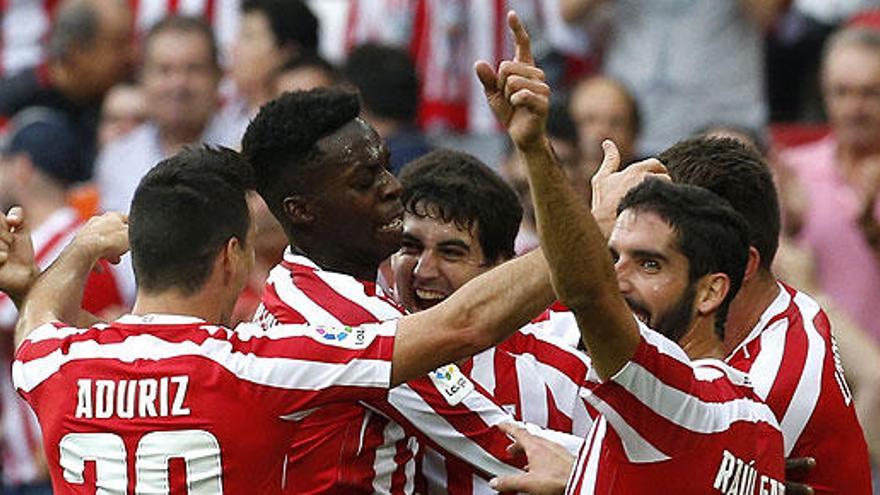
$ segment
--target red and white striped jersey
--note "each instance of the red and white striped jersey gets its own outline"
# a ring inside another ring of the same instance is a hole
[[[569,433],[581,438],[585,438],[592,424],[592,417],[596,414],[581,397],[582,388],[598,385],[597,381],[587,382],[590,362],[586,354],[568,343],[579,340],[580,336],[575,319],[570,312],[548,311],[497,346],[476,355],[461,366],[462,370],[498,403],[518,420],[559,432]],[[440,454],[426,447],[422,461],[422,469],[428,494],[494,494],[487,481],[460,459]]]
[[[757,395],[767,403],[780,422],[785,442],[786,457],[815,457],[817,465],[804,480],[818,494],[842,493],[853,494],[871,494],[871,476],[866,444],[854,408],[828,318],[817,302],[807,295],[780,283],[780,293],[763,314],[751,333],[726,361],[733,366],[750,374]]]
[[[53,22],[55,12],[62,0],[0,0],[0,76],[9,76],[28,68],[36,66],[46,60],[45,43]],[[135,31],[141,35],[147,32],[157,21],[170,14],[203,16],[212,26],[222,53],[226,53],[237,35],[239,21],[241,0],[128,0],[133,15]]]
[[[50,323],[35,329],[17,351],[12,373],[17,390],[34,408],[42,425],[46,454],[56,494],[212,493],[282,493],[285,454],[302,417],[325,416],[332,411],[321,407],[386,396],[389,385],[396,322],[372,323],[354,327],[305,325],[276,326],[266,332],[251,323],[232,330],[189,317],[174,315],[125,316],[116,322],[80,329]]]
[[[727,493],[756,495],[784,493],[784,464],[782,435],[772,411],[752,391],[748,376],[715,359],[690,360],[681,348],[658,333],[642,327],[640,344],[631,360],[614,376],[586,393],[585,397],[600,413],[575,464],[566,494],[597,494],[624,493],[630,495],[662,493],[688,494]]]
[[[384,400],[365,401],[362,406],[347,405],[322,409],[322,413],[301,419],[292,445],[288,465],[288,493],[381,493],[394,494],[413,493],[419,439],[434,447],[465,458],[480,470],[489,474],[516,473],[525,459],[514,460],[506,450],[511,440],[495,426],[514,419],[492,402],[454,366],[450,364],[422,378],[394,388]],[[271,271],[255,319],[266,329],[277,323],[305,323],[331,325],[350,325],[397,319],[403,315],[402,309],[382,294],[374,283],[359,281],[348,275],[321,269],[306,257],[294,255],[288,249],[281,264]]]
[[[0,419],[2,443],[0,449],[5,483],[12,485],[33,482],[40,475],[38,453],[40,439],[39,428],[35,417],[26,403],[15,394],[9,372],[12,361],[12,335],[18,312],[14,304],[5,293],[0,293],[0,344],[0,362],[4,371],[0,377]],[[40,269],[45,269],[72,239],[82,223],[75,211],[64,207],[53,214],[33,230],[31,235],[34,248],[35,260]],[[102,263],[103,271],[90,274],[83,297],[83,307],[96,314],[112,306],[122,306],[124,302],[117,284],[115,272],[108,264]]]

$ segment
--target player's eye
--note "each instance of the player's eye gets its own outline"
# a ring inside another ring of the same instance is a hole
[[[644,270],[651,273],[655,273],[659,271],[661,267],[660,263],[656,260],[652,259],[646,259],[641,261],[641,265]]]

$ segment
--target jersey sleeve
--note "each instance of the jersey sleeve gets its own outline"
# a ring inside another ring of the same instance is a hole
[[[272,402],[286,415],[299,413],[332,403],[385,398],[390,385],[394,338],[397,327],[397,320],[378,323],[370,323],[356,326],[292,325],[280,325],[264,330],[253,324],[243,324],[236,329],[232,355],[228,359],[231,366],[247,380],[263,385],[260,399]]]
[[[776,426],[776,421],[768,407],[729,382],[729,377],[722,370],[706,366],[696,366],[676,344],[652,330],[642,328],[641,341],[633,358],[615,375],[586,394],[587,399],[607,420],[616,433],[630,462],[658,462],[686,454],[693,449],[712,441],[730,428],[733,423],[742,421],[755,423],[762,422]]]

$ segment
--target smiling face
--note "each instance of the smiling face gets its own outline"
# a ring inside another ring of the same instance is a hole
[[[678,236],[669,224],[655,213],[626,210],[619,215],[609,240],[609,245],[614,262],[621,293],[636,316],[649,327],[676,341],[684,335],[691,324],[696,313],[694,303],[696,283],[689,283],[689,263],[678,247]]]
[[[400,182],[388,171],[389,154],[375,130],[357,117],[336,131],[320,139],[316,144],[320,158],[309,181],[310,191],[305,192],[313,219],[311,229],[315,238],[320,238],[324,249],[334,253],[341,253],[349,261],[378,264],[399,249],[403,224],[403,208],[400,200],[401,190]]]
[[[430,216],[421,216],[406,212],[404,219],[403,238],[400,249],[392,258],[392,267],[398,299],[411,312],[421,311],[439,303],[468,281],[491,268],[487,263],[477,235],[478,224],[469,229],[461,227],[454,222],[443,222],[429,207]]]

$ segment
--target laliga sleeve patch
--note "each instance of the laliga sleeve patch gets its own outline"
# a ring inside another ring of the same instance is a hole
[[[369,346],[376,336],[376,330],[375,325],[362,325],[354,327],[348,326],[329,326],[320,325],[311,327],[310,332],[312,338],[326,345],[349,349],[363,349]]]
[[[470,392],[474,390],[474,385],[459,369],[455,364],[449,364],[430,372],[429,376],[434,385],[441,393],[448,403],[450,405],[454,406],[460,403]]]

